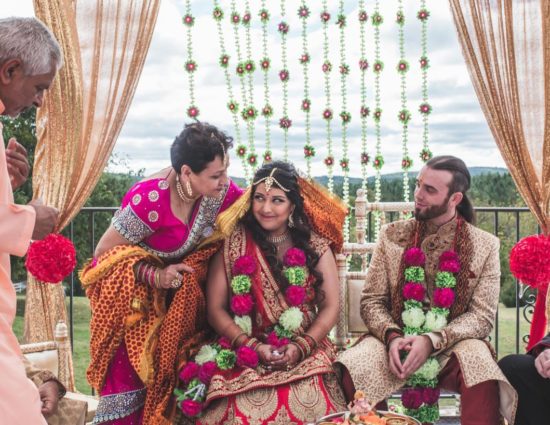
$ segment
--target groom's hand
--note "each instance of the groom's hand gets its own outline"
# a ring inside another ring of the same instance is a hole
[[[389,348],[388,352],[389,356],[389,363],[390,371],[397,377],[401,379],[405,379],[403,367],[400,356],[400,352],[404,350],[407,351],[410,349],[410,338],[398,337],[392,340],[389,344]]]
[[[409,337],[411,343],[409,352],[402,368],[405,379],[417,371],[426,361],[433,351],[433,347],[430,337],[423,335]]]

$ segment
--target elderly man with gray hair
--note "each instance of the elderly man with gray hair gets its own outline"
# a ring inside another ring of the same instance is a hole
[[[25,149],[13,138],[5,149],[0,123],[0,368],[1,372],[0,389],[0,422],[12,425],[46,424],[42,413],[47,414],[51,408],[48,400],[41,401],[37,388],[26,376],[17,339],[13,333],[12,326],[16,310],[16,297],[10,275],[10,255],[24,256],[32,239],[41,239],[54,230],[58,213],[56,209],[43,205],[38,199],[27,205],[14,204],[13,190],[25,181],[29,173],[29,165]],[[62,63],[62,52],[54,36],[46,26],[35,18],[0,18],[0,114],[15,117],[29,108],[42,106],[44,92],[48,89]]]

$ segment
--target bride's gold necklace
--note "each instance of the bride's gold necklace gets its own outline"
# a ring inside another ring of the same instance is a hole
[[[277,236],[267,236],[267,240],[272,243],[276,245],[279,245],[286,241],[290,238],[290,233],[291,232],[287,231],[281,235]]]

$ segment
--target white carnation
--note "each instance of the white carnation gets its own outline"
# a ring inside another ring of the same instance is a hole
[[[414,307],[403,311],[402,315],[403,323],[407,326],[413,328],[420,328],[424,324],[425,318],[424,311],[418,307]]]
[[[303,319],[303,312],[296,307],[291,307],[283,312],[279,318],[279,322],[284,329],[288,331],[292,332],[296,330],[300,327]]]
[[[447,325],[447,320],[445,316],[440,314],[437,314],[431,311],[430,311],[426,314],[426,318],[425,327],[428,331],[435,331],[439,330],[443,328]]]
[[[218,352],[217,351],[217,350],[210,345],[203,345],[195,357],[195,362],[199,365],[201,365],[205,363],[210,361],[214,361]]]
[[[236,316],[234,317],[234,321],[242,330],[244,332],[249,336],[253,335],[252,334],[252,323],[251,319],[249,315],[244,315],[246,316]]]

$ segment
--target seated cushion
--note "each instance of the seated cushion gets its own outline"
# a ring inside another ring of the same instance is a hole
[[[23,353],[28,360],[38,369],[47,370],[51,372],[56,376],[58,376],[58,369],[59,365],[58,350],[54,348],[46,350],[33,352],[27,352],[24,349]]]
[[[366,333],[368,330],[360,314],[360,305],[361,295],[365,280],[352,279],[348,279],[347,283],[348,305],[348,333]]]

